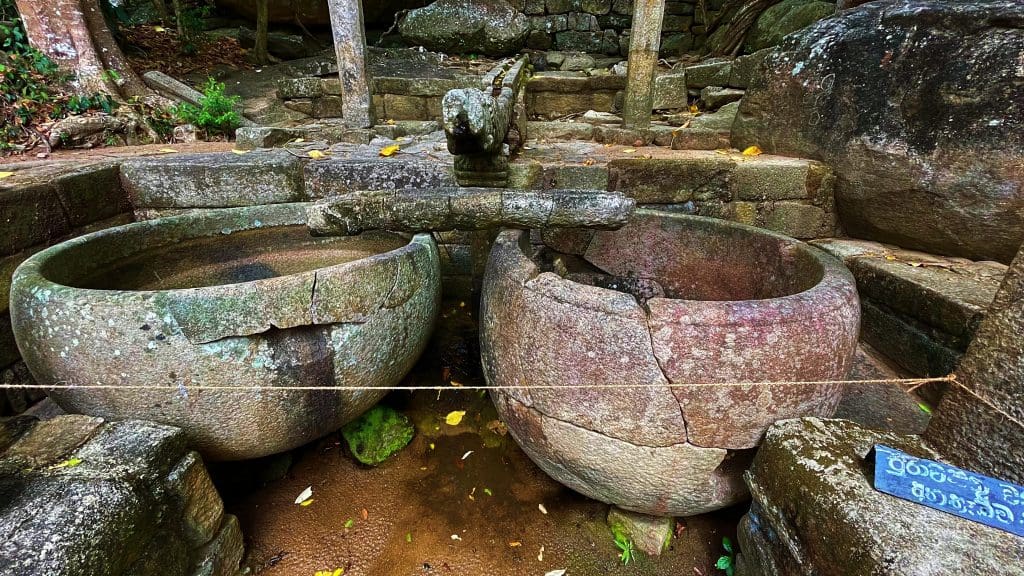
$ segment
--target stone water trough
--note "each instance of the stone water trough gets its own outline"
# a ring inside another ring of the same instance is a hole
[[[859,330],[859,303],[852,275],[835,259],[792,238],[725,221],[639,209],[629,225],[617,231],[546,230],[535,245],[527,231],[504,230],[499,235],[489,261],[482,298],[481,333],[484,372],[491,386],[524,386],[491,391],[501,417],[526,453],[552,477],[589,497],[647,514],[685,516],[715,510],[744,500],[748,494],[741,475],[769,425],[776,420],[806,415],[831,416],[842,393],[842,384],[728,384],[737,383],[844,379],[852,364]],[[635,388],[561,388],[569,385],[643,385]]]
[[[87,235],[47,249],[24,262],[14,274],[11,301],[12,324],[24,359],[37,381],[47,384],[133,386],[141,389],[52,389],[48,393],[64,410],[115,419],[140,418],[183,427],[192,445],[208,458],[220,460],[254,458],[295,448],[340,428],[374,404],[407,373],[424,349],[438,311],[440,296],[438,249],[430,236],[370,232],[354,237],[312,238],[305,228],[306,204],[286,204],[267,207],[228,209],[135,223]],[[291,386],[367,386],[369,390],[279,390]],[[195,389],[208,386],[259,387],[244,391]]]

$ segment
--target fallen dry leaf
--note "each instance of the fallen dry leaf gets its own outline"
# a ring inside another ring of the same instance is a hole
[[[361,517],[364,521],[368,520],[369,514],[368,510],[366,508],[362,508],[360,512]]]
[[[465,411],[451,411],[445,418],[446,424],[452,426],[456,426],[460,424],[462,420],[466,413]]]
[[[400,145],[391,145],[380,149],[379,155],[383,157],[388,157],[392,156],[397,153],[400,149]]]
[[[319,150],[312,150],[308,152],[308,156],[314,160],[318,160],[322,159],[326,157],[325,153]]]
[[[513,548],[522,546],[522,543],[519,541],[509,541],[508,545]]]
[[[179,152],[177,150],[170,148],[163,148],[158,150],[158,152],[164,154],[175,153]]]
[[[246,150],[232,149],[231,152],[237,155],[244,155],[250,152]]]
[[[4,171],[5,172],[0,172],[0,179],[4,179],[12,176],[16,173],[12,172]]]
[[[548,512],[546,508],[543,503],[539,504],[538,503],[538,508],[542,514],[548,514]]]
[[[311,486],[303,490],[295,500],[295,504],[301,504],[311,498],[313,492]]]
[[[754,145],[743,150],[742,153],[743,156],[757,156],[763,153],[761,149],[758,146]]]

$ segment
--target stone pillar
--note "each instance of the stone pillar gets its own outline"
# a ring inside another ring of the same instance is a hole
[[[333,36],[342,88],[342,111],[344,122],[347,126],[354,128],[371,128],[375,122],[371,92],[371,77],[368,70],[362,5],[360,0],[328,0]]]
[[[964,386],[951,385],[924,434],[925,439],[948,461],[962,467],[1019,484],[1024,484],[1024,402],[1024,246],[1009,268],[1002,285],[957,370],[958,380]]]
[[[654,73],[658,61],[663,18],[666,4],[665,0],[635,0],[628,64],[628,77],[623,112],[625,128],[645,129],[650,125],[653,106],[653,95]]]

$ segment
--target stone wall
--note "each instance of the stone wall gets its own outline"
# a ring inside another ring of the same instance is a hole
[[[67,415],[44,421],[25,416],[0,421],[0,573],[13,576],[45,574],[56,576],[233,576],[238,574],[243,551],[242,535],[236,517],[224,514],[223,503],[197,453],[188,451],[180,429],[139,421],[108,422],[87,416]]]
[[[29,163],[15,166],[15,175],[0,182],[0,225],[3,229],[0,239],[0,383],[26,383],[30,378],[22,366],[16,365],[20,358],[11,327],[9,309],[9,295],[11,275],[18,265],[33,254],[55,243],[93,231],[131,221],[131,210],[119,180],[117,163],[101,162],[84,167],[61,163],[52,163],[36,167]],[[0,416],[19,412],[40,396],[39,392],[6,390],[0,393]]]
[[[527,43],[528,49],[570,51],[627,56],[629,47],[629,31],[632,24],[633,0],[510,0],[510,4],[530,18],[531,31]],[[670,0],[666,3],[661,50],[662,56],[677,56],[685,52],[701,51],[707,40],[703,15],[698,12],[697,0]],[[713,22],[725,0],[707,0],[707,19]]]

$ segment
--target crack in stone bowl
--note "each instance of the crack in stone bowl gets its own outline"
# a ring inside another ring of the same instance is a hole
[[[213,461],[253,458],[292,449],[333,432],[372,406],[409,371],[426,346],[441,303],[438,249],[430,236],[369,233],[349,238],[313,238],[304,225],[306,204],[216,210],[131,224],[86,235],[46,249],[25,261],[14,273],[10,310],[16,338],[26,363],[38,382],[71,385],[128,385],[148,388],[127,390],[61,388],[48,393],[64,410],[116,419],[147,419],[184,428],[192,445]],[[367,386],[366,390],[310,391],[280,389],[291,386]],[[243,391],[189,389],[201,385],[259,388]]]
[[[804,416],[831,416],[843,392],[840,384],[794,385],[760,384],[733,386],[724,383],[839,380],[846,377],[853,360],[859,329],[860,307],[853,277],[836,259],[799,241],[764,230],[720,220],[641,209],[630,224],[617,231],[545,230],[541,244],[531,244],[527,231],[502,230],[488,263],[481,303],[481,338],[484,372],[490,385],[547,386],[637,384],[645,387],[616,389],[538,388],[491,390],[500,415],[526,453],[554,479],[590,497],[647,514],[682,516],[704,513],[742,501],[748,495],[741,476],[768,426],[776,420]]]

